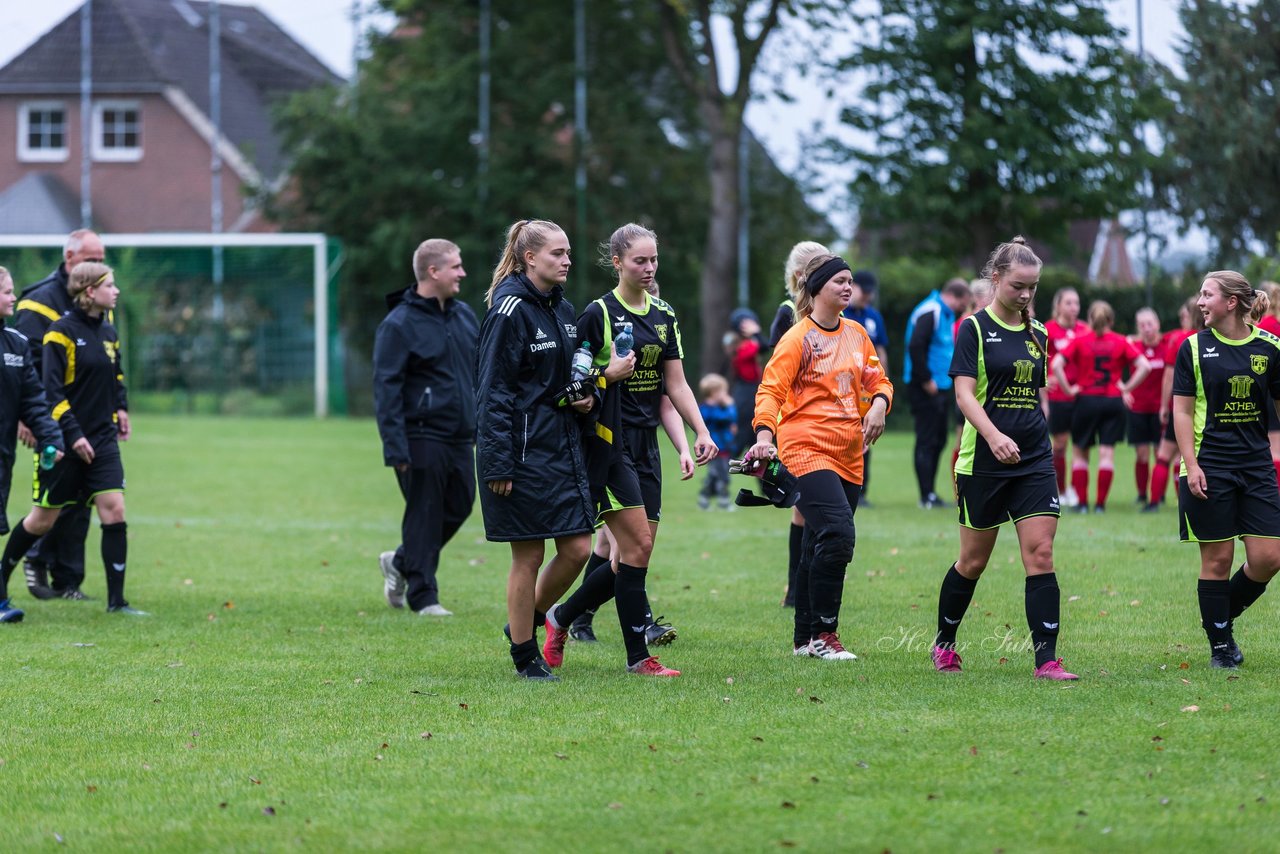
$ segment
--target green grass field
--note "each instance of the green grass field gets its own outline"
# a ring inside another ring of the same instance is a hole
[[[1247,662],[1236,675],[1210,670],[1195,601],[1196,552],[1176,542],[1175,513],[1137,514],[1128,455],[1122,453],[1109,515],[1063,518],[1056,546],[1064,612],[1060,650],[1079,683],[1034,682],[1025,637],[1022,575],[1012,531],[1007,529],[962,629],[965,673],[936,675],[927,661],[939,582],[958,546],[953,512],[915,509],[909,435],[891,434],[876,453],[871,508],[858,513],[858,546],[846,585],[841,637],[861,660],[836,664],[790,656],[790,613],[778,606],[785,574],[787,514],[768,508],[722,513],[696,510],[694,485],[668,479],[665,516],[650,574],[651,601],[681,632],[661,658],[685,673],[673,681],[626,675],[613,612],[598,617],[599,645],[570,645],[560,684],[526,684],[514,676],[501,633],[509,549],[485,542],[478,509],[442,561],[442,599],[458,616],[440,621],[386,608],[375,557],[397,541],[400,500],[369,421],[197,420],[138,417],[127,451],[131,601],[155,616],[133,619],[105,615],[96,523],[90,537],[89,603],[33,601],[15,576],[12,593],[28,620],[0,629],[5,661],[0,704],[0,850],[243,850],[288,849],[731,851],[1273,850],[1280,828],[1274,724],[1280,688],[1279,596],[1264,597],[1236,627]],[[18,476],[10,521],[23,515],[24,479]]]

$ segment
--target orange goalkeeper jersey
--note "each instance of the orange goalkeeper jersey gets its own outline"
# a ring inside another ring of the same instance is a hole
[[[774,431],[782,461],[796,477],[827,468],[836,472],[844,480],[861,485],[863,478],[863,437],[858,405],[864,365],[877,353],[865,329],[857,322],[842,317],[838,328],[828,331],[809,318],[796,323],[781,339],[766,367],[756,398],[754,424]],[[868,391],[872,395],[883,394],[892,404],[893,386],[884,372]]]

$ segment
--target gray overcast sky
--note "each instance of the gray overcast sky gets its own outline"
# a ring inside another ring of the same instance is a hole
[[[330,67],[344,76],[351,73],[354,33],[351,17],[352,0],[246,0],[240,5],[256,5]],[[838,105],[826,99],[812,87],[797,86],[798,99],[789,105],[776,100],[753,103],[748,113],[748,124],[764,142],[781,167],[792,172],[798,165],[801,132],[824,126],[833,129]],[[1145,47],[1152,56],[1167,64],[1176,64],[1175,44],[1184,36],[1176,14],[1176,0],[1108,0],[1111,18],[1130,33],[1128,42],[1136,48],[1135,24],[1139,2],[1143,8]],[[0,67],[68,15],[80,7],[82,0],[48,0],[32,5],[12,0],[1,0],[0,5],[0,31],[6,35],[0,43]],[[562,0],[567,12],[572,8],[568,0]],[[365,0],[364,7],[374,6]],[[170,0],[153,0],[159,4]],[[385,26],[385,16],[379,20]]]

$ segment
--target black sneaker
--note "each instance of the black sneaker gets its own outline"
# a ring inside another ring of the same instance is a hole
[[[585,614],[573,621],[569,629],[569,638],[577,642],[594,643],[598,640],[594,632],[592,619],[593,615]]]
[[[1087,504],[1082,503],[1070,508],[1071,512],[1078,514],[1087,514],[1090,512]]]
[[[559,681],[559,677],[553,673],[542,658],[537,657],[524,668],[517,671],[518,676],[526,679],[544,681]]]
[[[930,493],[930,495],[920,500],[918,505],[922,509],[938,509],[948,507],[947,503],[940,498],[935,493]]]
[[[106,609],[108,613],[115,613],[138,617],[145,617],[150,616],[150,613],[133,607],[127,603],[119,605],[109,606]]]
[[[645,628],[646,645],[651,646],[657,646],[668,645],[677,638],[677,633],[673,626],[662,622],[664,617],[660,616]]]
[[[1242,651],[1232,637],[1229,641],[1226,651],[1236,665],[1242,664],[1244,660],[1244,656]]]
[[[1106,510],[1105,505],[1096,505],[1093,509],[1093,514],[1105,514]]]
[[[1233,656],[1230,646],[1211,651],[1210,667],[1216,669],[1237,669],[1237,663]]]
[[[33,597],[40,600],[47,600],[56,598],[56,593],[50,588],[48,580],[47,569],[44,565],[28,560],[24,560],[24,571],[27,588]]]
[[[82,601],[94,601],[93,597],[89,597],[81,591],[79,587],[69,587],[64,589],[51,591],[55,597],[69,600]]]
[[[1147,504],[1141,508],[1140,512],[1148,514],[1158,512],[1160,509],[1160,504],[1155,502]]]

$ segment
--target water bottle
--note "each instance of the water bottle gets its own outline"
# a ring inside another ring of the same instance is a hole
[[[47,471],[54,467],[59,449],[52,445],[46,445],[40,454],[39,461],[40,468]]]
[[[865,417],[871,406],[873,398],[872,388],[885,375],[878,356],[873,355],[867,361],[862,371],[858,402],[859,417]]]
[[[622,331],[615,340],[615,349],[618,356],[623,357],[630,353],[634,344],[634,337],[632,331],[632,323],[627,322],[623,324]]]
[[[587,342],[584,342],[573,354],[571,364],[571,376],[573,380],[581,380],[589,376],[592,366],[594,358]]]

